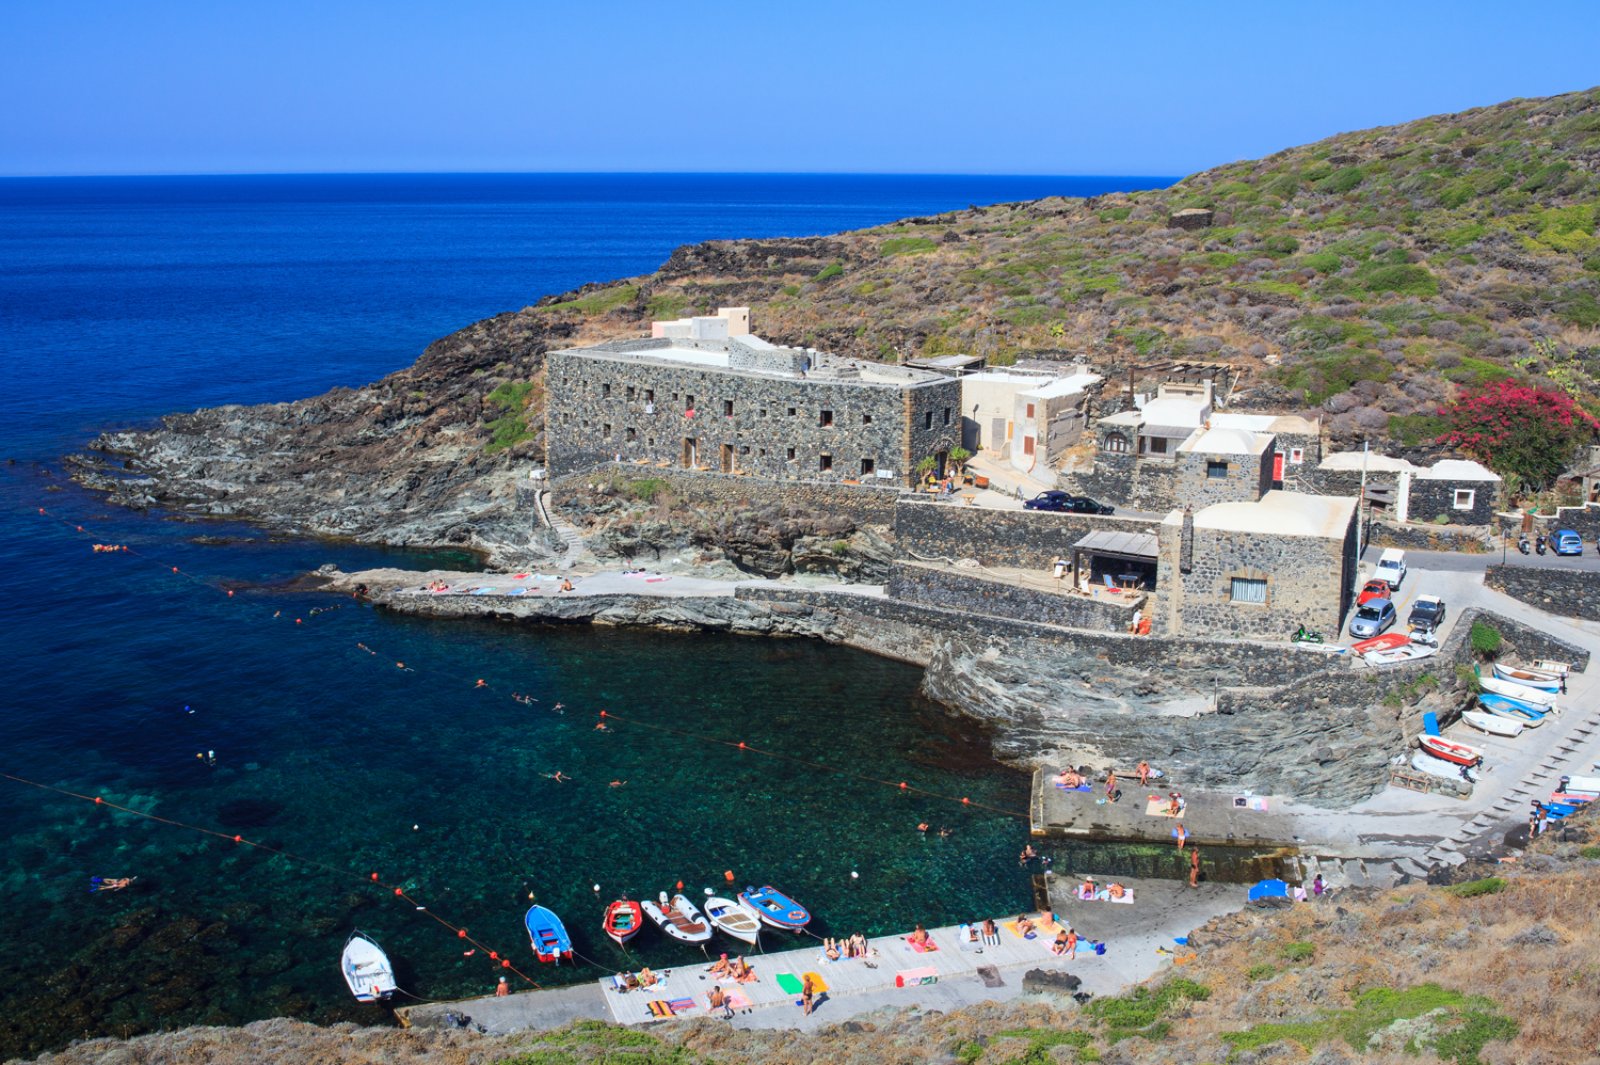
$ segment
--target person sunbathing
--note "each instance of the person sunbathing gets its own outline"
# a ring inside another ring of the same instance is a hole
[[[1078,896],[1083,899],[1092,899],[1097,891],[1097,886],[1093,877],[1085,877],[1078,889]]]
[[[1067,949],[1067,942],[1069,933],[1066,929],[1062,929],[1056,936],[1054,941],[1050,948],[1052,954],[1059,955],[1065,954]]]
[[[657,984],[658,978],[647,965],[639,971],[638,978],[638,982],[641,987],[649,987]]]
[[[824,939],[824,955],[830,961],[836,961],[840,959],[841,953],[839,945],[831,938]]]
[[[741,959],[736,962],[736,968],[735,977],[738,982],[743,983],[757,982],[759,978],[751,966],[745,960]]]
[[[929,935],[923,925],[919,923],[912,934],[907,937],[909,943],[916,949],[924,951],[934,948]]]
[[[1125,887],[1119,883],[1113,882],[1108,887],[1108,892],[1111,899],[1116,900],[1122,899],[1127,893]]]
[[[729,961],[728,954],[722,953],[718,961],[709,968],[708,972],[718,978],[736,976],[735,963]]]
[[[1019,915],[1016,920],[1016,927],[1019,934],[1026,938],[1035,933],[1035,923],[1025,915]]]

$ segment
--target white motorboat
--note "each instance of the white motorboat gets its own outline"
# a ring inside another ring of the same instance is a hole
[[[752,945],[757,944],[761,931],[761,923],[755,915],[735,901],[715,896],[706,898],[705,914],[717,929],[734,938]]]
[[[341,971],[349,989],[358,1002],[373,1002],[389,1000],[397,987],[392,966],[386,954],[376,942],[359,930],[351,934],[344,947],[341,960]]]
[[[1462,779],[1475,783],[1478,778],[1476,770],[1432,756],[1423,750],[1418,750],[1411,757],[1410,764],[1415,770],[1443,778]]]
[[[1462,720],[1471,727],[1491,735],[1513,738],[1521,734],[1525,726],[1517,721],[1478,711],[1469,711],[1462,714]]]
[[[669,899],[665,891],[658,895],[658,901],[644,900],[641,904],[644,914],[669,937],[685,943],[701,943],[711,939],[713,929],[697,908],[683,894],[678,894]]]
[[[1600,795],[1600,776],[1571,775],[1567,778],[1567,782],[1564,790],[1569,794],[1573,793],[1592,794]]]

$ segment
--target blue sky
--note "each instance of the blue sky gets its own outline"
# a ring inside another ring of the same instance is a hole
[[[1527,96],[1551,95],[1600,83],[1600,22],[1591,3],[1165,3],[1087,5],[1071,0],[1003,4],[966,2],[646,3],[444,2],[8,0],[0,9],[0,174],[621,170],[1151,174],[1175,175],[1359,128]]]

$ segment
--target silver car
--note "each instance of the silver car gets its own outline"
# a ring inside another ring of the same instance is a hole
[[[1397,613],[1391,599],[1373,599],[1358,607],[1350,623],[1349,630],[1351,636],[1360,639],[1364,639],[1378,636],[1396,623]]]

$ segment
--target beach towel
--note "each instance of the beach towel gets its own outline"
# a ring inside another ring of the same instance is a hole
[[[1016,921],[1004,922],[1004,927],[1020,938],[1028,940],[1032,940],[1037,938],[1037,932],[1032,932],[1025,934],[1020,931]]]
[[[472,594],[477,595],[481,595],[496,594],[498,590],[487,586],[479,587],[473,590]]]
[[[934,952],[938,950],[937,945],[930,940],[922,943],[913,942],[908,939],[906,941],[908,947],[915,952],[920,953]]]
[[[531,574],[525,573],[513,574],[513,579],[519,580],[523,580],[528,578]]]
[[[895,987],[902,987],[936,983],[938,979],[938,970],[931,966],[898,971],[895,978]]]
[[[667,1005],[671,1008],[674,1013],[686,1011],[693,1008],[694,1004],[693,999],[689,998],[679,998],[668,1001]]]
[[[510,596],[524,596],[527,592],[527,588],[519,587],[508,590],[506,594]]]
[[[820,974],[812,971],[809,971],[802,975],[811,978],[813,990],[814,994],[822,994],[829,990],[828,986]]]
[[[1150,816],[1183,817],[1183,811],[1181,807],[1178,815],[1171,814],[1168,809],[1170,803],[1169,799],[1150,795],[1147,800],[1146,814]]]
[[[670,1018],[674,1015],[674,1011],[670,1005],[665,1001],[659,1000],[653,1000],[647,1003],[647,1009],[651,1016],[660,1019]]]
[[[725,990],[726,999],[730,1007],[737,1010],[753,1008],[753,1002],[746,994],[737,988]]]
[[[644,578],[647,583],[658,583],[667,581],[671,579],[669,576],[653,576]]]
[[[776,974],[776,982],[781,991],[789,995],[799,995],[802,990],[802,979],[789,971]]]
[[[1055,785],[1058,789],[1085,792],[1094,790],[1092,785],[1086,784],[1079,785],[1075,787],[1071,787],[1058,781]]]

